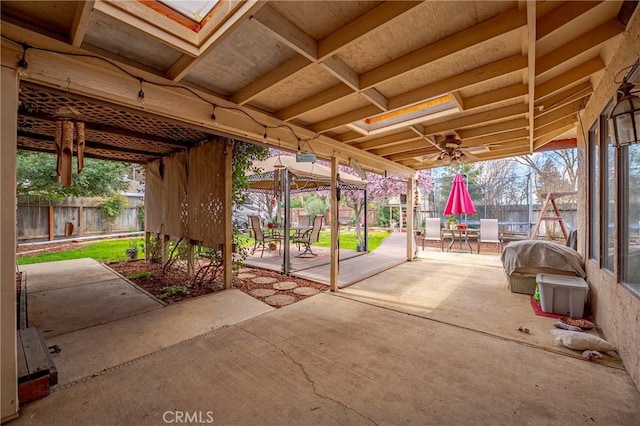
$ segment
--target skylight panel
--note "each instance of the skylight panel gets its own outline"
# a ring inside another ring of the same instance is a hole
[[[218,2],[220,0],[157,0],[161,3],[190,19],[198,23],[201,23],[205,17],[209,14]]]

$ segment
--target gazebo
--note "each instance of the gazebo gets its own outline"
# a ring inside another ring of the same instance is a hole
[[[327,191],[331,189],[331,169],[316,162],[298,162],[295,156],[279,155],[254,163],[257,172],[248,176],[250,191],[254,192],[273,193],[274,197],[278,199],[284,210],[283,224],[284,228],[284,251],[282,271],[288,275],[291,267],[290,258],[290,229],[291,225],[290,210],[290,197],[292,193]],[[366,245],[368,231],[366,203],[367,194],[366,189],[367,182],[359,177],[345,172],[340,172],[338,176],[338,198],[341,190],[364,190],[365,206],[365,222],[364,226],[365,244],[365,250],[367,249]]]

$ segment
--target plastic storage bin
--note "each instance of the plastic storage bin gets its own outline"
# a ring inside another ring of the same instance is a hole
[[[536,278],[540,291],[540,301],[541,307],[544,312],[564,315],[568,315],[574,318],[582,318],[584,313],[584,307],[586,302],[588,290],[588,286],[584,278],[543,273],[538,273]]]

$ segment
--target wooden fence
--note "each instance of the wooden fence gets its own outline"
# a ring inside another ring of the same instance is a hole
[[[29,196],[19,196],[17,207],[17,240],[47,239],[52,240],[56,237],[73,236],[83,236],[116,232],[123,232],[144,230],[141,221],[140,209],[143,213],[143,203],[139,197],[128,197],[129,205],[123,212],[112,220],[107,217],[100,206],[100,200],[91,198],[70,198],[50,203],[46,200],[39,197]]]

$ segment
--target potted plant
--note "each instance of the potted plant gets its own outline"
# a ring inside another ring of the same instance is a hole
[[[457,219],[455,216],[448,216],[446,220],[446,228],[449,229],[456,229],[456,225]]]
[[[130,243],[129,247],[125,250],[125,257],[126,261],[135,260],[138,258],[138,250],[137,241],[135,240],[131,240]]]
[[[364,252],[365,250],[365,242],[363,237],[362,236],[358,236],[356,239],[356,251],[359,252]]]

